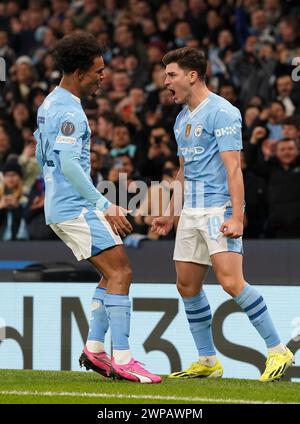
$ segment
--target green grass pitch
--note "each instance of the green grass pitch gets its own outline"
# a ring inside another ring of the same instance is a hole
[[[15,370],[0,370],[0,404],[35,404],[39,403],[50,404],[119,404],[203,404],[212,403],[217,404],[240,403],[244,404],[285,403],[300,403],[300,384],[291,382],[263,383],[253,380],[229,379],[214,379],[172,380],[165,377],[161,384],[142,384],[106,379],[95,373],[91,372],[49,371]]]

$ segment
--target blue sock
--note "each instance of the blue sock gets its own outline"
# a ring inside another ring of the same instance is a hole
[[[112,336],[113,349],[125,350],[129,349],[128,338],[129,338],[130,322],[130,312],[131,304],[128,295],[107,294],[106,292],[104,299],[104,304],[106,309],[110,327]]]
[[[105,293],[106,293],[106,289],[97,287],[94,294],[92,303],[91,308],[91,317],[89,325],[89,331],[87,340],[99,341],[104,343],[104,338],[109,326],[107,315],[103,302]]]
[[[184,305],[191,332],[193,336],[199,355],[200,356],[210,356],[216,354],[213,344],[211,325],[212,325],[212,318],[210,306],[207,299],[204,291],[202,290],[198,295],[191,297],[187,298],[183,298]]]
[[[267,348],[273,347],[279,344],[280,340],[271,318],[268,311],[266,304],[263,298],[253,287],[248,284],[246,284],[243,290],[240,295],[234,298],[235,302],[246,312],[250,321],[265,341]]]

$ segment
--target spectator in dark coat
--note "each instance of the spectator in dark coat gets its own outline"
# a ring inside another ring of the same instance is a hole
[[[300,238],[300,164],[299,149],[296,140],[286,138],[278,141],[275,148],[275,156],[264,162],[260,162],[255,168],[257,172],[267,180],[268,184],[268,198],[269,212],[267,230],[267,237],[284,238]],[[255,163],[258,146],[253,144],[252,157],[254,163]]]

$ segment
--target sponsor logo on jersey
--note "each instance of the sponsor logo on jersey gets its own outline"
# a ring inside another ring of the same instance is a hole
[[[76,142],[76,138],[72,137],[62,136],[57,136],[56,138],[56,142],[58,143],[71,144],[75,144]]]
[[[202,133],[203,127],[202,125],[198,125],[195,129],[194,131],[194,135],[197,137],[200,137]]]
[[[233,126],[228,126],[221,128],[215,130],[215,135],[216,137],[220,137],[228,135],[236,134],[237,132],[237,128],[234,124]]]
[[[69,136],[73,134],[75,130],[75,125],[70,121],[65,121],[62,123],[61,130],[62,134],[66,136]]]
[[[183,158],[184,156],[185,162],[189,162],[194,160],[195,156],[201,154],[205,152],[205,148],[201,146],[197,146],[193,147],[188,147],[180,148]]]

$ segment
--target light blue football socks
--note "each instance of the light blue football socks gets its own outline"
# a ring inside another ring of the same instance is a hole
[[[216,354],[213,344],[212,331],[211,324],[212,326],[212,318],[210,306],[204,291],[202,290],[200,293],[192,297],[186,298],[182,298],[184,303],[185,310],[190,329],[191,332],[200,357],[211,356]]]
[[[107,290],[104,288],[97,287],[95,291],[94,295],[92,299],[91,310],[91,315],[89,325],[89,331],[86,345],[88,350],[92,352],[98,352],[104,350],[104,341],[105,335],[108,329],[109,325],[107,314],[104,305],[104,296]]]
[[[265,302],[262,296],[253,287],[246,283],[246,284],[241,294],[234,298],[235,301],[244,311],[247,314],[250,321],[264,340],[267,346],[267,348],[271,348],[280,344],[280,340],[271,318],[269,313]]]
[[[128,341],[130,328],[130,313],[131,303],[129,299],[128,295],[111,294],[106,293],[104,297],[104,303],[108,318],[112,337],[113,349],[122,350],[129,349],[129,345]]]

